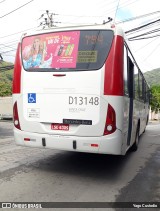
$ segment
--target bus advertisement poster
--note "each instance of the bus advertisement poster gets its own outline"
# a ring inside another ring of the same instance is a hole
[[[22,44],[22,52],[23,64],[25,69],[36,68],[75,68],[77,59],[79,41],[80,33],[79,31],[74,31],[70,32],[61,32],[45,34],[41,35],[29,36],[24,38]]]

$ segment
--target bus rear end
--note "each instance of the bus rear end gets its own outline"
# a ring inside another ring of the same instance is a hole
[[[108,60],[109,56],[112,51],[115,34],[112,29],[82,28],[66,29],[46,32],[24,36],[18,46],[15,64],[13,86],[14,133],[16,144],[32,147],[50,148],[73,151],[114,154],[121,154],[121,147],[122,143],[121,139],[122,135],[121,131],[117,127],[118,123],[116,120],[118,114],[116,114],[117,104],[120,98],[113,101],[111,96],[106,96],[105,91],[106,83],[113,85],[113,81],[106,82],[106,74],[109,74],[110,79],[112,73],[106,73],[106,65],[109,61],[111,67],[113,62]]]

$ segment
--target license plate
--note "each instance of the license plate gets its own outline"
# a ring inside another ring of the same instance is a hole
[[[68,131],[69,129],[69,124],[64,124],[52,123],[51,126],[51,130],[59,130]]]

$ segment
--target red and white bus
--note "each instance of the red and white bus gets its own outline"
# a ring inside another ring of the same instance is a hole
[[[39,31],[24,35],[19,43],[15,60],[13,86],[14,137],[17,144],[32,147],[48,148],[72,151],[121,155],[125,155],[129,148],[136,150],[138,146],[139,136],[144,132],[148,122],[149,110],[149,88],[142,73],[139,68],[128,46],[123,30],[116,26],[109,24],[103,24],[101,25],[66,27],[56,28]]]

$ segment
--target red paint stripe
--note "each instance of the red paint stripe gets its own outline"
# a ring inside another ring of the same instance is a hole
[[[53,76],[58,77],[62,77],[67,75],[65,74],[53,74]]]
[[[24,138],[24,141],[30,141],[30,138]]]
[[[124,51],[124,42],[123,37],[122,37],[118,35],[114,37],[110,52],[106,61],[105,66],[104,85],[104,95],[116,95],[123,96],[124,94],[123,89],[124,87],[123,82],[124,84],[123,77],[123,65],[124,55],[123,57]]]
[[[91,147],[98,147],[98,144],[91,144]]]
[[[21,68],[22,68],[20,56],[20,52],[21,46],[20,48],[20,44],[19,42],[17,49],[15,61],[14,67],[13,80],[13,85],[12,90],[13,94],[16,94],[21,92]]]

